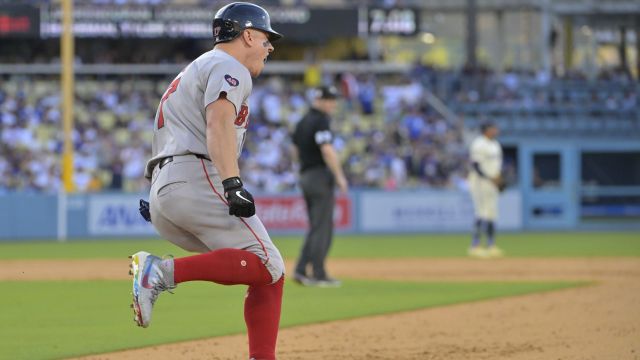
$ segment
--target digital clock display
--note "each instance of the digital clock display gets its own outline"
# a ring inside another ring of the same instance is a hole
[[[419,21],[418,10],[409,8],[401,9],[394,9],[370,8],[368,12],[368,29],[370,35],[397,35],[410,36],[418,34]]]

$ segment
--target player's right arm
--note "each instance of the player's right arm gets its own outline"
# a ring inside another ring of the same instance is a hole
[[[474,161],[473,163],[472,161],[472,168],[480,177],[489,179],[488,178],[484,172],[482,170],[479,163]]]
[[[236,131],[234,123],[236,115],[235,106],[227,99],[225,94],[221,93],[219,98],[206,107],[206,129],[207,149],[213,163],[218,170],[221,179],[227,179],[233,177],[239,177],[239,168],[237,160],[237,146]]]
[[[472,142],[470,149],[470,155],[472,168],[475,173],[482,178],[489,179],[486,175],[482,170],[480,164],[482,160],[482,145],[479,138]]]
[[[499,188],[503,188],[503,183],[502,179],[499,175],[493,178],[487,175],[482,169],[482,162],[484,159],[484,153],[485,149],[483,143],[479,140],[481,139],[477,139],[472,143],[470,153],[472,169],[482,178],[490,181]]]

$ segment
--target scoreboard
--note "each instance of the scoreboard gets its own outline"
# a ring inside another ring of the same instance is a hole
[[[38,37],[40,34],[39,9],[30,6],[14,5],[0,5],[0,38],[5,37]]]

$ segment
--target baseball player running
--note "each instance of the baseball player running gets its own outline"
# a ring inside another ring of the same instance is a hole
[[[275,49],[271,42],[283,37],[271,28],[269,14],[261,7],[248,3],[236,2],[223,7],[217,12],[213,21],[214,48],[193,61],[173,80],[162,97],[155,117],[152,156],[147,164],[145,176],[151,180],[150,199],[150,219],[160,235],[183,249],[201,254],[182,258],[162,259],[143,251],[132,254],[133,296],[134,321],[140,326],[148,327],[151,321],[153,306],[161,293],[187,281],[208,281],[226,285],[249,285],[245,300],[244,313],[249,339],[250,359],[274,359],[280,317],[284,275],[283,259],[256,214],[252,195],[243,187],[237,160],[242,148],[249,122],[247,100],[252,88],[252,78],[260,74],[270,53]]]
[[[502,149],[496,138],[499,132],[497,126],[492,123],[485,123],[480,126],[482,134],[471,143],[470,154],[472,165],[472,170],[469,176],[469,183],[475,214],[475,221],[471,247],[467,250],[470,257],[498,257],[503,255],[502,250],[495,246],[495,222],[497,215],[497,207],[498,195],[504,185],[500,174],[502,165]],[[486,249],[479,244],[482,230],[486,233],[487,243]]]

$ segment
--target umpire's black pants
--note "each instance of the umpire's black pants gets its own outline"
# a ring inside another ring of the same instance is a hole
[[[306,269],[308,264],[312,264],[313,277],[321,279],[327,276],[324,263],[332,242],[333,232],[333,213],[335,201],[334,193],[335,183],[334,177],[328,168],[323,167],[306,170],[300,174],[300,184],[304,197],[306,203],[309,222],[309,229],[306,235],[299,259],[295,269],[296,273],[307,275]]]

